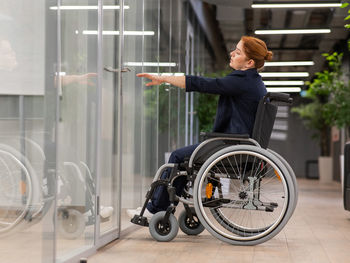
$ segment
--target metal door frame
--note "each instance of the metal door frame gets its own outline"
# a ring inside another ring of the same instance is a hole
[[[186,93],[186,99],[185,110],[186,114],[185,119],[185,146],[194,144],[193,143],[193,111],[194,113],[193,104],[194,96],[193,92],[189,93]],[[190,20],[187,20],[186,46],[186,57],[185,61],[186,65],[186,75],[193,75],[194,73],[194,31],[191,23]],[[188,125],[190,126],[188,129]]]

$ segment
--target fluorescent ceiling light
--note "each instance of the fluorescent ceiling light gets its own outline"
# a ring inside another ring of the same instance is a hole
[[[281,61],[279,62],[265,62],[264,65],[265,67],[272,66],[313,66],[314,64],[314,62],[312,61]]]
[[[280,122],[275,121],[273,128],[274,130],[287,131],[288,129],[288,125],[286,121],[278,121]]]
[[[125,62],[124,65],[127,66],[138,66],[143,67],[141,66],[158,67],[176,67],[177,64],[173,62]]]
[[[304,85],[304,81],[263,81],[266,86],[282,86],[295,85],[299,86],[300,85]]]
[[[266,88],[268,92],[300,92],[301,90],[301,88],[299,87],[268,87]]]
[[[309,77],[309,73],[307,72],[263,72],[259,73],[262,77]]]
[[[254,8],[316,8],[335,7],[339,7],[343,4],[339,3],[314,3],[316,2],[310,3],[303,3],[299,2],[301,3],[270,3],[252,4],[251,7]]]
[[[152,36],[156,33],[153,31],[124,31],[124,35],[138,35],[140,36],[145,35]],[[83,35],[97,35],[98,33],[98,31],[94,30],[84,30],[83,33]],[[103,35],[118,35],[120,34],[119,31],[103,31]]]
[[[56,7],[58,6],[54,6],[49,8],[52,10],[59,10],[57,9],[64,10],[98,10],[98,6],[60,6],[60,8]],[[107,10],[116,10],[120,9],[120,6],[118,5],[106,5],[102,7],[104,8],[102,9]],[[128,9],[131,7],[129,6],[124,6],[124,9]]]
[[[271,30],[255,30],[255,34],[260,35],[281,34],[318,34],[325,33],[329,33],[332,31],[329,29],[273,29]]]

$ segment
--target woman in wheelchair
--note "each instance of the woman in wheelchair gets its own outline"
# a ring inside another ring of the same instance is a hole
[[[264,41],[253,37],[243,36],[230,55],[230,67],[235,71],[222,78],[210,78],[195,76],[158,76],[142,73],[136,75],[152,80],[145,86],[158,85],[165,82],[184,89],[188,92],[195,91],[220,95],[216,115],[213,132],[204,136],[204,142],[175,150],[171,155],[168,163],[159,168],[142,208],[127,211],[133,222],[140,225],[149,226],[151,234],[157,241],[170,241],[176,236],[179,225],[184,232],[191,235],[197,235],[205,229],[218,238],[231,244],[252,245],[266,241],[279,232],[293,212],[296,202],[296,185],[293,171],[283,158],[269,150],[265,150],[273,127],[268,127],[266,133],[263,126],[267,124],[271,125],[271,121],[264,120],[265,116],[275,117],[277,107],[265,110],[266,105],[271,106],[271,100],[289,102],[289,97],[285,93],[279,96],[266,96],[267,92],[258,70],[264,66],[264,61],[272,59],[272,52],[268,50]],[[177,221],[173,214],[178,201],[184,202],[185,209]],[[271,211],[267,217],[259,215],[255,218],[243,215],[242,210],[246,215],[254,211]],[[272,183],[268,192],[272,195],[265,198],[262,190],[267,189],[268,183]],[[275,201],[274,193],[278,193],[280,200]]]

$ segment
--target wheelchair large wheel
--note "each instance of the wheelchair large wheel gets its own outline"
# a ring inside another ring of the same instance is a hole
[[[4,233],[12,229],[22,221],[30,210],[33,199],[33,182],[32,180],[33,170],[29,165],[25,166],[21,160],[16,155],[19,153],[14,150],[10,152],[13,148],[0,145],[0,222],[0,234]],[[21,159],[26,159],[23,155]]]
[[[296,194],[294,183],[286,166],[276,156],[264,149],[247,145],[239,145],[226,148],[217,152],[204,163],[197,175],[194,187],[194,204],[197,215],[204,227],[213,235],[223,241],[236,245],[255,245],[267,241],[281,231],[291,216],[295,208]]]
[[[288,171],[289,175],[293,182],[294,188],[294,192],[295,198],[294,207],[293,212],[297,204],[298,198],[298,185],[297,183],[295,174],[293,170],[287,161],[280,155],[274,151],[270,149],[267,149],[267,150],[278,158],[286,167]]]

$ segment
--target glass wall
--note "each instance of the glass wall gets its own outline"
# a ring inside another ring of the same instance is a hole
[[[143,19],[143,13],[144,5],[143,1],[135,0],[128,0],[123,3],[129,8],[124,11],[124,49],[122,53],[123,67],[126,71],[122,75],[123,101],[122,151],[122,198],[123,204],[127,204],[127,206],[131,206],[142,196],[142,181],[141,177],[142,167],[141,159],[142,154],[141,150],[142,132],[145,124],[142,117],[143,111],[143,93],[141,87],[141,79],[135,77],[136,74],[142,72],[143,45],[149,39],[154,39],[155,33],[150,31],[148,35],[143,34],[144,30]],[[128,224],[129,220],[124,216],[123,224]]]
[[[51,262],[55,255],[55,236],[54,225],[56,181],[56,150],[56,136],[55,131],[57,87],[57,33],[56,14],[50,12],[48,8],[53,1],[40,0],[36,1],[16,0],[1,0],[0,5],[0,77],[1,81],[0,90],[0,245],[1,249],[0,262]]]
[[[119,1],[113,0],[103,0],[102,42],[101,53],[102,58],[101,62],[102,64],[100,70],[102,79],[100,84],[101,88],[101,99],[100,97],[101,107],[99,117],[101,121],[100,125],[101,129],[99,137],[100,141],[98,154],[99,164],[98,173],[100,177],[100,183],[98,187],[100,202],[99,200],[100,220],[99,228],[101,235],[119,227],[119,183],[119,169],[118,158],[119,141],[118,114],[121,105],[119,105],[120,96],[118,93],[118,87],[120,87],[120,59],[119,55],[120,41],[120,36],[116,33],[119,29],[119,22],[121,9]]]
[[[97,80],[97,34],[88,34],[98,30],[98,9],[88,9],[87,7],[97,7],[99,1],[83,0],[62,0],[59,23],[61,28],[60,40],[61,60],[61,86],[59,97],[59,112],[57,156],[58,185],[57,208],[57,258],[62,261],[74,254],[77,249],[93,246],[94,242],[95,209],[96,143],[96,118],[97,102],[96,98]],[[87,8],[72,8],[79,5]]]
[[[93,254],[97,248],[118,237],[120,225],[124,228],[130,225],[130,219],[125,217],[124,209],[140,206],[151,181],[159,166],[165,163],[172,151],[197,140],[196,117],[192,106],[196,100],[195,96],[186,94],[182,89],[166,84],[154,87],[146,87],[144,79],[136,77],[136,73],[145,72],[159,74],[182,75],[186,73],[197,74],[204,67],[205,39],[189,3],[181,0],[1,0],[0,8],[0,129],[0,262],[36,262],[76,262],[81,255]],[[191,28],[191,40],[187,39]]]
[[[63,0],[61,4],[60,17],[61,35],[61,74],[60,115],[58,127],[58,143],[57,147],[58,159],[58,180],[59,185],[57,200],[57,260],[64,261],[73,257],[82,251],[105,244],[104,235],[112,234],[112,238],[118,238],[117,231],[119,227],[118,162],[118,120],[119,98],[118,93],[120,73],[119,65],[120,61],[119,55],[120,40],[119,25],[120,13],[122,9],[118,2],[113,0],[100,1],[96,0]]]

